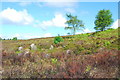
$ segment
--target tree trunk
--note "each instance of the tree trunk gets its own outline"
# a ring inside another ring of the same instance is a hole
[[[75,28],[75,27],[72,29],[74,29],[73,34],[74,36],[76,31]]]
[[[104,27],[103,28],[102,26],[101,31],[104,31]]]

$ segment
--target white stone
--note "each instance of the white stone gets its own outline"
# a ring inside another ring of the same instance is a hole
[[[30,46],[31,50],[37,50],[37,46],[36,45],[32,43]]]
[[[22,49],[24,48],[20,46],[18,49],[20,51],[24,50]]]
[[[49,58],[50,56],[50,54],[45,54],[45,58]]]
[[[25,52],[23,53],[28,54],[30,50],[31,49],[25,49]]]
[[[24,53],[18,53],[18,57],[20,57],[24,55]]]
[[[63,45],[61,46],[64,48],[67,46]]]
[[[30,49],[24,49],[26,50],[22,53],[18,53],[18,56],[16,56],[20,58],[21,57],[26,57],[26,54],[27,56],[30,52],[29,53]]]
[[[0,70],[0,74],[2,74],[4,71],[5,70]]]
[[[30,54],[30,49],[26,49],[24,55],[26,57],[28,57]]]
[[[52,44],[50,47],[50,50],[54,48]]]
[[[67,50],[66,52],[67,54],[71,54],[73,52],[71,50]]]

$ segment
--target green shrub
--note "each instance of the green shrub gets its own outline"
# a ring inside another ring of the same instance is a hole
[[[58,60],[56,58],[52,58],[51,61],[53,64],[56,64]]]
[[[91,70],[91,66],[89,64],[87,67],[86,65],[86,70],[84,71],[89,72]]]
[[[104,46],[107,46],[111,44],[110,41],[106,41],[104,44]]]
[[[57,44],[63,41],[64,41],[62,37],[58,36],[54,38],[54,43]]]
[[[109,28],[108,30],[107,28],[107,32],[109,29],[109,31],[114,30],[113,28]]]
[[[12,41],[13,40],[17,40],[17,37],[13,37]]]
[[[18,54],[22,52],[21,51],[17,51],[14,53]]]

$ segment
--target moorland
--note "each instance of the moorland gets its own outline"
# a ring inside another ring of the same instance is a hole
[[[41,38],[24,40],[2,40],[2,67],[0,68],[2,72],[2,77],[5,78],[10,78],[8,77],[15,78],[115,78],[120,77],[118,65],[118,62],[120,58],[118,55],[120,49],[119,44],[118,28],[116,29],[110,29],[103,31],[95,32],[91,33],[87,33],[75,35],[63,36],[59,36],[63,38],[63,41],[59,42],[59,44],[55,44],[54,41],[54,37],[45,38]],[[29,51],[29,56],[18,56],[19,54],[24,52],[27,48]],[[36,45],[37,49],[33,50],[30,49],[30,45],[34,43]],[[18,50],[18,46],[19,47],[21,46],[23,47],[23,52]],[[51,44],[53,47],[50,49]]]

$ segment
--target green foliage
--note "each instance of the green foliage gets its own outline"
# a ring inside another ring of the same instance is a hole
[[[89,39],[87,38],[91,35],[88,33],[84,34],[75,35],[74,38],[81,40],[84,40]]]
[[[1,40],[2,40],[1,36],[0,39]]]
[[[91,54],[91,50],[86,50],[86,53],[84,54]]]
[[[85,71],[88,72],[91,70],[91,66],[89,65],[87,66]]]
[[[69,31],[67,34],[70,35]]]
[[[111,25],[113,21],[111,12],[109,11],[111,10],[106,10],[102,9],[104,10],[100,10],[97,15],[96,18],[95,22],[94,22],[96,26],[96,27],[93,28],[96,30],[104,31],[106,28],[106,27],[110,27],[110,25]]]
[[[75,35],[76,30],[80,30],[80,28],[84,28],[84,25],[82,21],[78,19],[77,20],[77,16],[73,16],[70,14],[66,14],[66,15],[68,19],[68,21],[66,21],[66,24],[68,24],[68,27],[65,27],[66,31],[68,29],[73,31],[73,35]]]
[[[53,64],[56,64],[58,60],[56,58],[52,58],[51,61]]]
[[[116,78],[119,80],[120,80],[120,78]]]
[[[111,31],[115,29],[112,28],[110,28],[106,31]]]
[[[18,54],[22,52],[21,51],[17,51],[14,53]]]
[[[12,41],[13,40],[17,40],[17,37],[13,37]]]
[[[80,54],[84,49],[85,51],[85,48],[79,45],[74,46],[77,48],[74,50],[75,54]]]
[[[104,46],[107,46],[111,44],[110,41],[106,41],[104,44]]]
[[[54,43],[57,44],[63,41],[64,41],[62,37],[58,36],[54,38]]]
[[[56,44],[60,43],[56,40],[54,40],[54,43]]]

